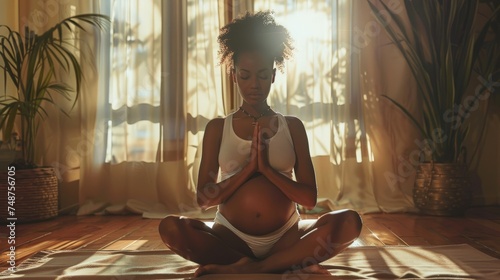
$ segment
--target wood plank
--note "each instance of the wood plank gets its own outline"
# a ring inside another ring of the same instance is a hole
[[[478,219],[469,219],[466,218],[462,219],[449,219],[439,224],[435,229],[439,232],[455,242],[460,241],[464,241],[474,247],[479,248],[489,248],[488,253],[499,251],[500,242],[489,242],[490,240],[495,241],[500,236],[500,232],[492,228],[481,223],[477,223]],[[482,243],[486,242],[486,245]]]
[[[52,231],[54,231],[50,229],[56,227],[60,228],[66,225],[76,217],[63,216],[51,220],[38,223],[24,224],[16,224],[15,232],[16,236],[15,242],[17,247],[19,247],[27,243],[32,242],[46,235]],[[6,242],[1,241],[0,244],[0,251],[5,251],[11,246]],[[7,237],[8,232],[6,227],[2,227],[0,232],[0,236],[2,239]]]
[[[412,246],[427,246],[431,245],[425,238],[418,236],[404,236],[400,237],[407,245]]]
[[[402,237],[414,237],[418,236],[418,232],[412,227],[410,227],[406,224],[402,222],[407,215],[399,214],[388,214],[386,215],[380,215],[376,217],[373,217],[377,222],[383,225],[390,230],[396,235],[401,238]]]
[[[476,217],[485,219],[496,220],[500,220],[500,208],[497,204],[497,206],[489,206],[477,207],[473,207],[467,210],[466,215],[468,217]]]
[[[76,248],[78,250],[82,249],[89,250],[95,250],[104,249],[114,243],[122,239],[131,233],[140,229],[145,229],[148,220],[143,219],[139,216],[131,216],[111,227],[103,228],[104,229],[94,233],[94,239],[80,247]]]
[[[352,246],[383,246],[384,244],[383,242],[378,239],[378,238],[370,229],[366,224],[364,224],[361,231],[360,235],[356,241]]]
[[[469,218],[468,220],[480,225],[485,229],[491,230],[495,232],[500,233],[500,222],[496,222],[495,220],[491,220],[478,218]]]
[[[379,240],[385,245],[408,245],[404,241],[395,234],[389,229],[382,224],[377,221],[377,215],[368,214],[363,217],[363,223],[370,229],[374,236]]]
[[[421,241],[431,245],[439,245],[454,244],[453,242],[444,236],[439,232],[436,231],[436,227],[440,224],[443,218],[439,217],[435,217],[415,215],[410,215],[405,219],[400,219],[400,221],[403,225],[414,233],[414,237],[417,236],[424,240]],[[404,240],[404,237],[401,238]]]
[[[74,223],[68,223],[55,227],[48,227],[43,230],[52,230],[42,237],[32,242],[28,242],[21,246],[16,247],[16,259],[18,263],[29,257],[35,253],[42,250],[70,250],[78,248],[92,242],[95,239],[96,233],[113,230],[114,226],[118,225],[126,221],[123,217],[117,217],[111,218],[99,216],[93,216],[89,217],[72,217],[71,220]],[[0,257],[0,268],[7,267],[6,261],[7,257],[4,252]],[[23,232],[20,233],[22,236]]]
[[[145,220],[143,221],[138,221],[134,222],[132,226],[121,229],[115,232],[115,235],[121,235],[119,238],[102,247],[99,249],[106,250],[130,250],[134,249],[139,248],[147,242],[147,240],[144,240],[144,231],[149,231],[151,238],[159,238],[159,233],[156,237],[151,235],[152,230],[157,228],[157,223],[150,220]]]

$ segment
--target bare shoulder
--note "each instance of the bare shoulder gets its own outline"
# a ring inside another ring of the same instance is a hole
[[[289,129],[292,135],[297,135],[297,133],[301,133],[299,134],[305,133],[305,128],[302,121],[298,118],[295,116],[285,116]]]
[[[216,118],[210,120],[205,128],[205,132],[203,138],[203,142],[205,146],[209,146],[213,148],[214,148],[214,145],[219,145],[222,137],[222,131],[224,128],[224,118]]]
[[[309,150],[308,139],[305,127],[302,121],[298,118],[294,116],[285,116],[287,121],[290,133],[296,152],[297,156],[302,159],[301,161],[307,160],[308,162],[310,159]]]
[[[217,118],[212,119],[208,122],[206,126],[206,130],[218,130],[223,128],[224,121],[225,119],[221,117],[217,117]]]
[[[222,134],[224,122],[224,118],[215,118],[209,121],[206,126],[204,136],[205,139],[215,140],[220,138]]]

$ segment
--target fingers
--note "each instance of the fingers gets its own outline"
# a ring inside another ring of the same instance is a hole
[[[253,132],[252,138],[252,142],[250,147],[249,168],[254,172],[257,170],[258,166],[258,157],[259,147],[258,149],[259,141],[259,127],[256,125]]]
[[[257,143],[259,139],[259,132],[260,128],[259,123],[257,123],[254,125],[253,138],[253,142]]]
[[[262,152],[266,147],[266,137],[267,137],[266,133],[262,130],[260,126],[259,125],[258,134],[258,150]]]
[[[259,127],[257,123],[254,128],[252,139],[252,142],[251,149],[256,152],[258,151],[259,144],[260,140],[259,133]]]
[[[257,150],[258,154],[259,160],[260,161],[264,160],[267,155],[265,151],[267,147],[265,133],[263,133],[259,125],[258,133],[259,133]]]
[[[257,152],[258,151],[259,141],[259,129],[258,125],[259,124],[255,125],[253,134],[252,139],[252,143],[251,148],[253,152]]]
[[[266,169],[267,169],[269,164],[268,161],[268,157],[266,149],[267,149],[266,137],[265,132],[264,134],[260,128],[259,130],[259,134],[258,153],[258,168],[259,172],[264,173]]]

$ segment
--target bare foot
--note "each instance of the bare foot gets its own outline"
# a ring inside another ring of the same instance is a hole
[[[316,274],[327,275],[331,275],[331,274],[327,269],[322,266],[318,264],[314,264],[301,269],[298,269],[290,271],[290,270],[285,272],[284,274]]]
[[[207,274],[234,274],[255,273],[259,271],[257,271],[258,263],[247,257],[245,257],[232,264],[226,265],[220,265],[212,264],[201,266],[194,272],[194,277],[198,277]]]
[[[313,264],[315,265],[311,265],[300,270],[300,273],[309,274],[316,274],[331,275],[331,274],[327,269],[322,266],[318,264]]]

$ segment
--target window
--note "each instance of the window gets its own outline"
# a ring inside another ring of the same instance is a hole
[[[115,0],[103,5],[108,5],[112,22],[109,59],[109,81],[105,114],[107,118],[107,135],[106,162],[115,163],[125,161],[155,161],[160,135],[161,46],[161,33],[162,29],[161,16],[161,1],[157,0],[146,1],[132,0]]]

